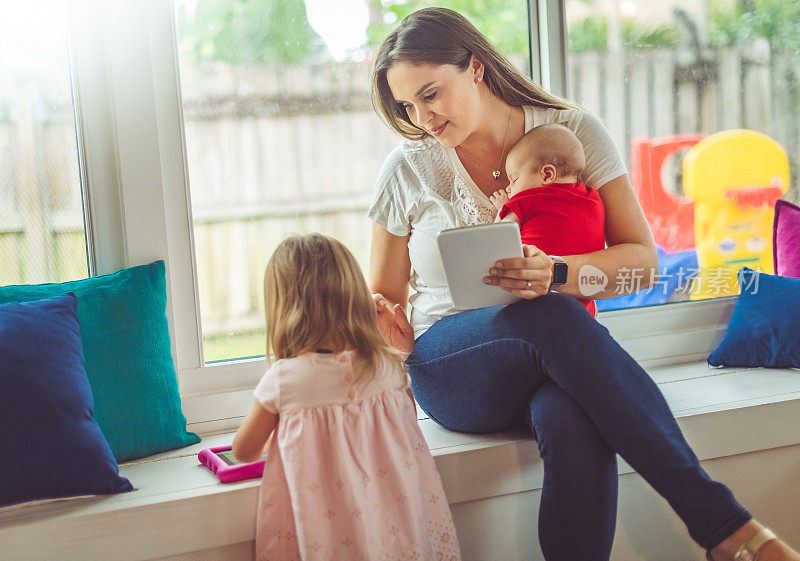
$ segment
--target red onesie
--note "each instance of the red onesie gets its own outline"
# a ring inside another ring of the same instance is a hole
[[[595,189],[588,188],[582,183],[556,183],[541,187],[528,189],[514,195],[498,212],[501,219],[512,212],[519,218],[522,243],[535,246],[549,255],[561,256],[583,254],[605,249],[605,216],[603,203]],[[596,316],[597,310],[593,300],[580,300],[589,312]]]

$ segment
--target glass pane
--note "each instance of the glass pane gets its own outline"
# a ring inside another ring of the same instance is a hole
[[[567,1],[568,39],[568,91],[571,99],[602,118],[627,161],[634,186],[659,249],[659,285],[649,291],[632,296],[597,302],[601,310],[737,294],[736,273],[742,265],[772,274],[772,224],[775,200],[780,197],[797,203],[800,198],[800,4],[796,0],[704,1],[672,0],[656,3],[645,0]]]
[[[5,3],[0,21],[0,285],[66,281],[88,276],[87,252],[68,54],[65,2],[39,1]]]
[[[405,14],[432,2],[352,0],[185,0],[176,2],[183,104],[205,358],[207,362],[264,354],[262,276],[267,259],[281,239],[289,233],[323,232],[345,242],[367,272],[371,223],[365,215],[377,174],[386,154],[401,141],[374,114],[368,94],[372,51]],[[488,22],[486,31],[523,69],[528,67],[527,3],[523,0],[469,2],[457,1],[437,3],[462,10],[476,22]]]

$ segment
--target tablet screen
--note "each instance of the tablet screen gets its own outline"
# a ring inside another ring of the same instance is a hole
[[[460,228],[442,230],[437,236],[437,240],[453,307],[462,310],[509,304],[522,299],[496,286],[483,283],[483,279],[497,260],[506,258],[523,257],[523,252],[518,224],[513,222],[490,223]]]
[[[242,463],[237,460],[234,456],[232,451],[224,451],[214,452],[218,457],[228,465],[237,465]]]

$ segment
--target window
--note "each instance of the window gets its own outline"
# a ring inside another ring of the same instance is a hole
[[[268,109],[278,91],[272,81],[253,82],[244,68],[240,74],[220,72],[222,87],[227,79],[238,79],[237,97],[214,97],[217,81],[206,74],[229,63],[208,60],[207,27],[193,32],[205,38],[188,60],[184,34],[201,6],[225,6],[229,0],[168,3],[161,0],[75,0],[70,6],[77,111],[91,219],[88,228],[97,273],[109,273],[121,267],[163,259],[167,260],[169,321],[185,414],[193,430],[206,432],[234,428],[252,402],[251,392],[263,372],[263,360],[229,360],[207,364],[208,358],[232,358],[264,353],[257,323],[261,276],[270,248],[259,238],[271,228],[280,231],[323,229],[346,238],[366,265],[366,245],[353,233],[369,226],[363,211],[353,206],[371,191],[374,177],[365,166],[378,166],[397,139],[376,136],[375,143],[386,142],[376,162],[353,162],[333,168],[328,160],[334,156],[314,145],[306,152],[285,150],[288,159],[311,153],[312,164],[343,175],[357,173],[365,183],[352,186],[338,175],[326,178],[335,189],[322,195],[319,189],[300,192],[302,203],[290,208],[286,177],[265,168],[267,145],[244,140],[269,138],[268,128],[295,126],[300,130],[293,138],[316,136],[319,123],[334,122],[349,127],[349,106],[322,104],[332,98],[307,93],[302,106],[312,105],[320,111],[301,118],[296,112],[271,118]],[[724,329],[732,305],[729,298],[606,313],[600,319],[630,353],[646,365],[703,359]],[[500,46],[507,52],[517,52],[517,64],[530,66],[535,77],[563,94],[567,80],[563,66],[566,44],[560,0],[499,1],[474,3],[487,11],[471,15],[476,22],[491,22],[496,43],[516,35],[522,47]],[[248,287],[235,315],[214,317],[201,308],[213,292],[203,268],[218,276],[222,272],[193,249],[205,228],[222,228],[207,218],[215,211],[203,196],[216,196],[213,188],[229,191],[223,201],[243,206],[225,235],[213,237],[216,244],[232,238],[248,249],[235,258],[246,266]],[[328,74],[344,77],[343,67],[357,66],[359,49],[342,48],[338,57],[326,52],[311,56],[320,81]],[[204,352],[204,339],[221,326],[229,339],[244,341],[224,353]],[[383,3],[384,12],[368,13],[369,22],[393,24],[412,3]],[[218,180],[213,176],[222,169],[221,154],[258,163],[258,167],[231,168],[236,175]],[[363,101],[363,85],[338,79],[339,86],[356,94],[353,99]],[[240,146],[231,156],[220,145],[238,134]],[[351,138],[331,136],[329,142],[365,142],[351,129]],[[249,192],[241,189],[250,174],[262,182]],[[313,9],[304,16],[318,38],[326,33],[313,27]],[[531,20],[530,56],[526,51],[525,25]],[[223,125],[219,138],[207,138],[209,128]],[[209,103],[206,119],[199,119],[200,102]],[[292,179],[305,186],[320,175]],[[235,123],[240,109],[251,122]],[[285,77],[281,91],[290,91],[291,79]],[[346,226],[356,216],[364,226]],[[257,101],[251,106],[240,101],[248,97]],[[348,202],[349,207],[336,207],[336,200]],[[234,326],[242,317],[253,323]],[[375,41],[367,28],[367,45]],[[294,62],[284,72],[296,72]],[[282,214],[269,214],[282,206]]]
[[[659,248],[659,284],[647,292],[597,303],[605,309],[709,298],[737,294],[736,273],[742,265],[772,273],[772,209],[778,196],[796,202],[800,199],[800,67],[796,62],[800,46],[800,5],[794,0],[710,3],[679,0],[657,3],[641,0],[616,0],[599,3],[566,0],[565,5],[568,31],[566,77],[568,97],[603,118],[629,166],[632,181]],[[759,135],[738,132],[714,134],[739,129],[754,131]]]
[[[184,119],[204,357],[207,362],[264,354],[262,277],[267,258],[286,234],[318,231],[336,237],[347,245],[367,272],[371,223],[365,218],[376,176],[385,156],[401,139],[377,119],[369,98],[370,55],[384,37],[405,15],[431,2],[393,2],[273,0],[183,0],[175,3]],[[529,46],[526,1],[476,3],[465,11],[527,71]],[[464,2],[449,2],[457,8]]]
[[[0,284],[20,284],[67,281],[86,276],[88,272],[87,250],[75,115],[73,107],[67,37],[67,15],[62,3],[35,2],[4,5],[0,28],[0,264]]]

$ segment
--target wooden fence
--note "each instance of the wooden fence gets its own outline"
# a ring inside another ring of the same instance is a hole
[[[699,133],[709,134],[722,130],[746,128],[767,134],[783,146],[789,158],[792,177],[791,191],[786,195],[793,200],[800,199],[800,59],[794,51],[771,52],[765,40],[741,48],[705,49],[700,52],[681,50],[656,50],[604,55],[592,52],[570,57],[569,76],[570,98],[601,117],[629,164],[632,139],[636,137],[661,137],[677,134]]]
[[[367,269],[370,224],[365,215],[376,176],[384,157],[400,140],[373,115],[368,95],[369,66],[365,64],[348,63],[314,66],[254,67],[213,64],[181,69],[201,308],[205,335],[247,330],[261,325],[261,280],[265,263],[277,242],[290,232],[320,231],[335,236],[348,245]],[[639,136],[659,137],[679,133],[708,133],[739,127],[761,131],[779,141],[789,154],[792,176],[790,199],[797,201],[800,164],[800,61],[795,53],[771,52],[765,44],[703,51],[661,50],[606,55],[587,53],[570,56],[569,98],[602,117],[628,162],[632,138]],[[77,169],[66,166],[71,195],[56,207],[39,197],[34,204],[22,202],[32,194],[45,192],[61,179],[41,171],[54,168],[50,160],[74,161],[74,133],[69,113],[29,122],[25,127],[12,117],[21,111],[3,111],[0,103],[0,282],[39,282],[27,264],[32,254],[43,255],[49,280],[81,276],[80,267],[64,262],[60,254],[81,254],[84,235],[79,221],[63,224],[58,217],[68,207],[81,213]],[[26,134],[48,139],[49,147],[32,159],[22,150],[19,138]],[[36,172],[24,171],[21,161],[33,161]]]
[[[77,147],[71,100],[60,98],[58,88],[45,81],[40,88],[28,87],[12,100],[4,99],[0,91],[0,285],[74,279],[87,275],[86,245],[83,224],[83,210],[78,169]]]

